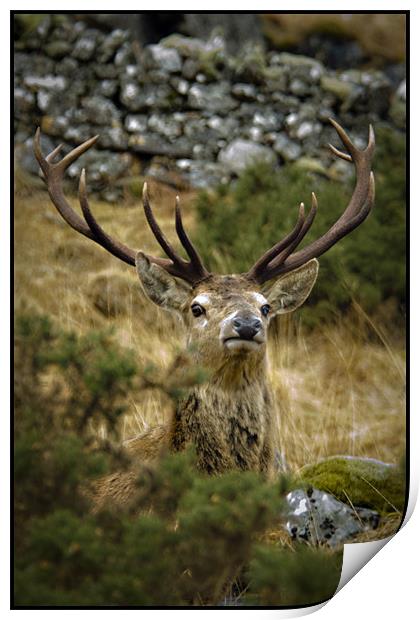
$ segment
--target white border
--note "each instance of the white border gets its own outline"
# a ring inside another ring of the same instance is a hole
[[[419,508],[412,519],[389,545],[351,580],[351,584],[339,592],[319,613],[319,618],[344,620],[356,617],[379,617],[383,620],[401,615],[404,608],[404,618],[414,618],[417,610],[418,568],[414,569],[417,558],[414,544],[419,534]],[[1,381],[2,413],[0,463],[3,480],[9,480],[9,434],[8,423],[9,397],[9,353],[8,349],[9,333],[8,297],[9,293],[9,184],[8,149],[5,144],[6,157],[2,157],[0,192],[1,199],[0,224],[1,290],[3,294],[1,307]],[[7,612],[9,596],[9,512],[8,489],[4,488],[1,500],[1,512],[0,543],[2,548],[0,571],[0,609]],[[3,85],[9,84],[9,10],[57,11],[57,2],[41,2],[41,6],[30,1],[16,2],[5,9],[2,5],[0,26],[1,30],[2,59],[1,68]],[[401,9],[389,2],[352,2],[350,11],[367,10],[379,12],[411,9],[411,62],[413,67],[418,67],[418,21],[414,3],[408,3]],[[418,361],[419,352],[413,345],[420,342],[418,331],[420,327],[414,324],[414,317],[420,316],[420,307],[415,278],[415,266],[419,265],[419,244],[412,239],[411,247],[412,251],[411,313],[412,319],[412,375],[419,368]],[[418,436],[418,416],[411,415],[411,478],[410,503],[414,504],[417,493],[419,476],[418,463],[413,457],[416,452],[415,440]],[[413,152],[412,171],[412,203],[416,208],[412,209],[411,236],[420,228],[419,213],[419,189],[416,183],[417,158]],[[119,618],[128,614],[141,613],[143,617],[156,618],[168,613],[177,620],[185,617],[186,610],[105,610],[105,613],[118,614]],[[249,617],[293,617],[309,613],[310,609],[292,613],[278,610],[222,610],[228,613],[242,613]],[[9,134],[9,100],[6,94],[8,89],[3,88],[0,120],[1,134],[5,143]],[[230,2],[213,0],[212,10],[253,11],[245,2]],[[89,3],[89,11],[105,12],[115,10],[115,5],[105,0],[94,0]],[[67,618],[103,613],[102,610],[90,611],[67,610],[63,612]],[[315,12],[313,2],[294,2],[292,11],[309,10]],[[60,10],[85,10],[79,2],[60,2]],[[337,11],[337,1],[317,3],[316,10]],[[182,11],[209,10],[199,7],[196,1],[189,0],[182,4]],[[411,398],[413,403],[419,403],[419,382],[412,379]],[[173,10],[173,2],[153,2],[153,10]],[[44,618],[46,614],[61,615],[59,610],[29,611],[35,617]],[[413,111],[417,109],[417,84],[413,82],[411,103]],[[267,1],[264,7],[266,12],[279,10],[279,2]],[[413,146],[418,133],[418,124],[413,117],[411,131]],[[124,2],[124,10],[138,11],[138,2]],[[209,610],[187,610],[188,616],[205,613],[212,615],[217,612]],[[18,616],[29,612],[20,610],[8,612]]]

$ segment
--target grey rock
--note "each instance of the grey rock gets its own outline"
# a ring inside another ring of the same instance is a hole
[[[44,112],[48,111],[48,110],[51,106],[52,102],[54,98],[54,94],[50,92],[42,90],[40,90],[37,94],[37,104],[39,109]]]
[[[118,67],[114,64],[91,63],[91,67],[95,75],[100,79],[113,79],[117,78],[118,74]]]
[[[125,153],[117,153],[110,151],[93,149],[85,153],[68,168],[68,175],[72,178],[79,178],[82,168],[85,167],[87,171],[87,184],[94,189],[103,189],[103,187],[112,183],[112,181],[122,176],[128,172],[132,163],[132,155]]]
[[[399,85],[397,90],[396,93],[396,97],[402,101],[406,102],[406,80],[404,79]]]
[[[149,132],[145,134],[131,134],[129,141],[129,150],[139,154],[148,155],[160,155],[176,159],[187,158],[191,158],[192,154],[192,146],[187,140],[178,139],[174,145],[166,141],[162,136]]]
[[[174,34],[167,37],[160,42],[163,46],[177,50],[180,55],[189,58],[199,58],[204,55],[221,53],[225,53],[225,41],[223,37],[217,34],[210,36],[207,40],[191,37],[186,37],[178,34]]]
[[[25,171],[34,175],[39,175],[39,167],[34,155],[33,148],[33,135],[22,144],[19,144],[15,150],[15,156],[17,164]],[[42,134],[41,137],[41,148],[44,154],[46,154],[52,151],[56,145],[51,140],[49,137]]]
[[[98,85],[97,90],[98,95],[108,98],[113,97],[116,93],[118,89],[118,84],[117,80],[112,80],[106,79],[100,81]]]
[[[167,85],[163,84],[156,86],[149,84],[140,87],[136,82],[128,82],[121,88],[120,98],[122,103],[131,111],[135,112],[140,111],[144,111],[150,108],[166,109],[170,109],[173,102],[173,90]]]
[[[48,124],[46,128],[44,122],[43,129],[48,135],[60,138],[64,136],[68,130],[69,126],[69,119],[64,115],[59,115],[55,116],[48,116]],[[38,92],[38,98],[42,94]]]
[[[131,62],[134,58],[132,49],[132,45],[128,42],[126,42],[119,48],[115,55],[114,59],[114,63],[116,67],[121,67]]]
[[[285,114],[287,114],[294,110],[298,110],[301,106],[301,101],[297,97],[285,94],[281,92],[273,92],[270,97],[272,102],[275,104],[277,110]]]
[[[264,161],[273,165],[276,163],[276,157],[274,152],[268,147],[257,144],[251,141],[236,139],[230,143],[227,147],[220,152],[218,158],[219,162],[224,165],[227,169],[236,174],[240,174],[249,166],[258,161]]]
[[[291,70],[295,70],[302,67],[316,68],[318,70],[322,73],[326,70],[321,63],[317,60],[311,57],[283,52],[272,56],[271,60],[271,64],[280,65],[284,65],[289,66]]]
[[[72,50],[72,56],[78,60],[87,61],[91,59],[95,53],[100,36],[98,31],[93,29],[86,29],[77,40]]]
[[[97,95],[91,97],[87,97],[82,100],[82,104],[83,108],[86,112],[88,120],[93,124],[102,125],[109,125],[114,120],[118,120],[122,114],[113,103],[104,97]]]
[[[83,142],[92,137],[93,133],[92,129],[90,124],[70,124],[63,134],[63,136],[66,141],[77,145]]]
[[[242,101],[255,101],[257,98],[257,90],[255,86],[251,84],[243,83],[237,83],[233,85],[231,92],[233,96]]]
[[[256,111],[253,117],[253,124],[258,127],[259,127],[265,131],[277,131],[282,127],[283,115],[277,113],[270,109],[261,109]]]
[[[33,73],[36,72],[34,67],[35,59],[35,55],[26,53],[19,51],[15,51],[14,56],[14,77],[18,76],[23,75],[27,72],[30,66]]]
[[[321,123],[306,121],[304,121],[297,127],[295,132],[293,132],[298,140],[303,140],[308,137],[317,136],[321,132],[322,128]]]
[[[286,496],[287,508],[285,512],[286,528],[292,539],[305,541],[315,545],[327,545],[333,547],[340,545],[352,539],[356,534],[377,528],[380,518],[377,512],[364,508],[353,509],[349,506],[338,500],[328,493],[312,488],[307,490],[297,489],[291,492]]]
[[[311,94],[311,89],[310,85],[306,82],[298,78],[296,78],[291,80],[289,88],[291,93],[296,96],[301,97]]]
[[[353,86],[351,82],[329,75],[324,75],[321,79],[321,88],[325,91],[332,94],[340,100],[345,101],[351,94],[353,90]]]
[[[401,129],[406,129],[406,102],[396,97],[394,97],[392,101],[390,106],[389,113],[390,117],[396,126]]]
[[[180,72],[182,68],[182,64],[180,55],[176,49],[166,47],[163,45],[155,44],[157,45],[148,45],[145,49],[143,55],[143,61],[147,69],[159,69],[167,73],[175,73]]]
[[[182,68],[182,73],[183,77],[190,81],[194,80],[200,69],[200,63],[196,60],[191,58],[187,58],[184,62]]]
[[[127,115],[125,119],[125,127],[128,132],[133,133],[143,133],[147,131],[148,121],[148,115]]]
[[[35,103],[35,99],[34,94],[23,88],[18,87],[14,89],[14,96],[15,112],[18,116],[27,114],[29,112],[34,108]]]
[[[191,108],[207,110],[211,112],[222,113],[226,113],[237,107],[237,104],[230,95],[229,90],[229,86],[227,82],[222,82],[218,84],[201,85],[195,84],[190,88],[188,95],[188,102]]]
[[[237,118],[233,115],[222,117],[216,115],[210,117],[207,121],[207,126],[215,132],[219,137],[224,138],[230,138],[234,135],[237,130],[239,126],[239,122]]]
[[[174,120],[172,116],[165,116],[156,114],[152,114],[148,120],[148,128],[157,133],[171,140],[172,140],[178,137],[182,134],[182,128],[180,123]]]
[[[49,43],[44,46],[44,50],[46,54],[52,58],[57,59],[61,59],[71,54],[73,47],[68,41],[64,40],[57,40]]]
[[[251,126],[253,127],[249,127],[245,133],[252,141],[257,142],[262,142],[264,138],[264,134],[262,129],[260,128],[262,127]]]
[[[79,64],[76,59],[69,56],[67,56],[61,60],[59,66],[61,76],[62,75],[73,80],[75,75],[79,68]]]
[[[198,189],[202,189],[210,187],[215,187],[221,184],[227,184],[230,179],[230,175],[226,173],[225,167],[221,164],[203,161],[198,161],[185,159],[177,160],[177,166],[183,174],[183,176],[188,183],[193,187]]]
[[[114,127],[106,128],[101,129],[100,140],[101,147],[109,148],[115,150],[120,150],[122,151],[128,149],[128,136],[126,132],[119,126]]]
[[[105,63],[110,61],[116,52],[123,44],[127,42],[129,38],[129,34],[127,31],[120,29],[114,29],[110,34],[105,37],[100,46],[98,50],[97,60],[101,63]]]
[[[271,93],[282,92],[286,90],[288,84],[289,78],[289,70],[287,66],[270,66],[265,69],[264,73],[265,81],[265,89]]]
[[[176,77],[173,77],[170,81],[171,86],[173,87],[176,92],[183,96],[187,95],[189,90],[190,86],[189,82],[187,80]]]
[[[43,76],[29,75],[24,78],[24,84],[31,90],[35,92],[41,89],[57,91],[61,92],[65,90],[67,86],[67,80],[62,76],[47,75]]]
[[[51,29],[52,23],[51,15],[46,15],[42,20],[37,26],[36,29],[36,33],[39,37],[40,39],[45,41],[46,40]]]
[[[302,148],[300,144],[293,141],[288,138],[286,134],[279,134],[276,139],[273,145],[273,150],[277,153],[286,161],[294,161],[300,157],[302,153]]]

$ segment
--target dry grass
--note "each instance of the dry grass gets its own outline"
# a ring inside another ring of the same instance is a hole
[[[320,326],[316,333],[306,334],[296,327],[297,321],[283,320],[274,327],[270,346],[271,376],[279,411],[279,447],[288,464],[295,469],[322,457],[335,454],[361,455],[397,463],[405,447],[404,350],[402,336],[393,335],[392,341],[356,307],[353,317],[336,326]],[[27,190],[17,194],[15,210],[15,297],[17,309],[32,308],[52,316],[63,328],[81,333],[88,329],[112,326],[120,343],[136,350],[139,365],[151,362],[159,368],[167,368],[174,354],[183,347],[183,335],[176,319],[153,306],[140,291],[134,271],[70,229],[55,212],[45,192]],[[113,206],[92,200],[92,208],[106,230],[133,247],[140,247],[147,252],[157,252],[156,244],[145,223],[140,206]],[[132,437],[147,426],[162,422],[169,414],[169,405],[157,394],[149,392],[130,396],[130,410],[121,429],[122,439]],[[173,239],[173,208],[175,192],[162,186],[152,185],[152,195],[161,224],[168,236]],[[118,299],[118,313],[107,317],[107,302],[94,305],[98,277],[111,283],[105,295],[112,295],[123,286],[123,299]],[[183,197],[186,224],[190,228],[195,224],[190,206],[192,195]]]

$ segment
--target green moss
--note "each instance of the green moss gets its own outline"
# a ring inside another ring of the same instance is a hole
[[[403,510],[405,501],[405,480],[403,469],[394,465],[387,465],[375,460],[339,457],[332,457],[316,464],[305,467],[299,471],[300,482],[331,493],[340,500],[351,505],[368,507],[383,513],[389,513]]]

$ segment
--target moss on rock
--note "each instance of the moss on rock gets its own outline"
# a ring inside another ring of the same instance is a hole
[[[346,456],[339,456],[326,459],[315,464],[306,466],[299,471],[300,481],[317,488],[329,492],[345,503],[372,508],[383,514],[390,513],[403,510],[405,501],[405,480],[404,471],[398,466],[381,462],[374,459],[350,457]]]

